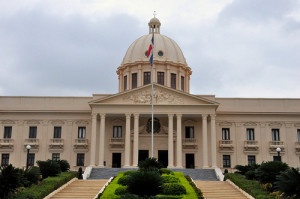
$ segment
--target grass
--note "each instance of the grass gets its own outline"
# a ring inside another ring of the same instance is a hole
[[[43,180],[40,184],[36,185],[32,185],[31,187],[26,188],[18,193],[14,198],[17,199],[39,199],[43,198],[55,190],[69,181],[75,177],[77,177],[78,173],[76,172],[64,172],[55,177],[49,177]]]
[[[114,180],[108,185],[103,193],[99,198],[104,199],[117,199],[121,197],[119,196],[114,194],[116,189],[121,186],[117,183],[120,177],[121,178],[123,176],[124,172],[120,172]],[[175,174],[174,176],[178,178],[180,181],[180,182],[186,189],[187,194],[185,195],[178,196],[174,196],[175,198],[190,199],[197,199],[197,196],[194,190],[184,176],[184,174],[180,172],[174,172]],[[167,195],[158,195],[158,197],[167,197],[171,198],[173,196]]]
[[[268,192],[262,189],[260,185],[257,181],[253,180],[249,180],[244,177],[243,175],[235,173],[229,173],[225,175],[226,179],[228,179],[230,180],[243,190],[252,196],[257,199],[272,199],[275,197],[270,196]]]

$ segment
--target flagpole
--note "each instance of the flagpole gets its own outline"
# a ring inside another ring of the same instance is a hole
[[[152,108],[152,122],[151,126],[152,125],[151,129],[152,143],[152,151],[151,155],[153,156],[151,156],[153,159],[154,155],[154,105],[153,101],[154,93],[154,83],[153,85],[154,79],[154,72],[153,68],[155,67],[153,67],[154,63],[153,65],[154,61],[154,42],[153,44],[153,51],[152,49],[153,55],[153,60],[151,65],[152,69],[152,76],[151,74],[152,78],[151,76],[152,82],[152,101],[151,99],[152,104],[151,102]],[[154,30],[152,30],[152,35],[154,41]]]

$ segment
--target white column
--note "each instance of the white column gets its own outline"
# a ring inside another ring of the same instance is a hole
[[[168,168],[173,168],[174,166],[174,160],[173,153],[174,155],[173,148],[174,148],[173,145],[173,118],[174,114],[168,114],[168,122],[169,120],[168,125]]]
[[[125,163],[124,167],[129,167],[130,165],[130,141],[131,143],[130,138],[130,124],[131,114],[126,114],[126,127],[125,144]]]
[[[134,138],[133,155],[133,166],[137,166],[138,164],[138,156],[139,148],[138,150],[139,142],[139,128],[138,130],[139,126],[139,114],[134,114]]]
[[[97,114],[93,113],[92,116],[92,121],[91,138],[91,151],[90,162],[90,166],[95,166],[96,152],[96,135],[97,119]]]
[[[202,116],[202,138],[203,144],[202,142],[203,148],[203,168],[208,168],[208,158],[207,141],[207,116],[208,115],[204,114]]]
[[[101,121],[100,122],[100,134],[99,139],[100,137],[99,144],[99,162],[98,166],[100,167],[104,167],[103,161],[104,162],[105,146],[105,113],[101,113],[100,116]]]
[[[183,168],[182,165],[182,131],[181,133],[182,125],[181,127],[182,121],[182,115],[180,114],[176,114],[177,118],[177,166],[175,167],[179,168]]]
[[[216,155],[217,157],[216,148],[216,137],[215,120],[215,115],[210,115],[211,121],[211,151],[212,163],[212,167],[215,168],[217,167],[217,160]]]

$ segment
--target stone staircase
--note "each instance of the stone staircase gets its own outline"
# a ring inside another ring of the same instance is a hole
[[[229,183],[225,181],[198,181],[196,180],[194,181],[197,186],[203,193],[203,194],[206,199],[247,199],[247,197],[240,191]]]
[[[52,196],[46,198],[57,199],[75,199],[79,198],[86,199],[93,199],[98,193],[101,189],[107,182],[107,180],[75,180],[69,184],[64,188]]]
[[[213,169],[170,169],[173,170],[175,172],[181,172],[185,174],[183,175],[189,175],[192,179],[196,180],[213,181],[218,181],[218,180]],[[108,179],[114,176],[117,176],[118,173],[130,170],[138,170],[135,168],[130,168],[132,169],[124,168],[93,168],[90,176],[89,179]]]

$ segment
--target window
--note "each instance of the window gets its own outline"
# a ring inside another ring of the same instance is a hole
[[[300,142],[300,129],[297,129],[298,138],[298,142]]]
[[[116,138],[122,138],[122,126],[114,126],[113,129],[113,137]]]
[[[60,159],[60,153],[52,153],[52,160],[57,161],[61,160]]]
[[[11,126],[8,126],[4,127],[4,138],[9,138],[10,140],[12,133],[12,127]]]
[[[228,128],[222,128],[222,140],[230,140],[230,129]]]
[[[78,127],[78,138],[85,138],[86,136],[86,127]]]
[[[137,73],[133,73],[132,76],[132,88],[137,88]]]
[[[181,76],[181,90],[184,91],[184,76]]]
[[[37,136],[37,127],[29,127],[29,138],[36,138]]]
[[[150,81],[151,77],[151,73],[149,72],[144,72],[144,85],[150,84],[151,80]]]
[[[163,56],[163,52],[161,51],[159,51],[158,54],[161,58]]]
[[[2,154],[1,166],[8,166],[9,164],[9,154]]]
[[[35,154],[33,153],[29,153],[28,156],[28,166],[34,166],[35,158]]]
[[[272,141],[280,141],[280,138],[279,129],[272,129]]]
[[[163,85],[164,85],[164,72],[157,72],[157,83]]]
[[[77,156],[77,164],[75,165],[80,166],[84,166],[84,158],[85,154],[81,153],[78,153]]]
[[[127,90],[127,76],[124,76],[124,91]]]
[[[280,161],[281,163],[281,156],[273,156],[273,161]]]
[[[248,128],[247,131],[247,140],[255,140],[254,131],[254,129],[252,128]]]
[[[54,127],[54,138],[61,138],[61,127]]]
[[[176,89],[176,74],[172,73],[171,74],[171,88]]]
[[[230,155],[223,155],[223,168],[230,168],[231,166]]]
[[[192,126],[186,126],[185,129],[185,138],[194,138],[194,127]]]
[[[248,165],[256,164],[256,157],[253,155],[249,155],[248,158]]]

